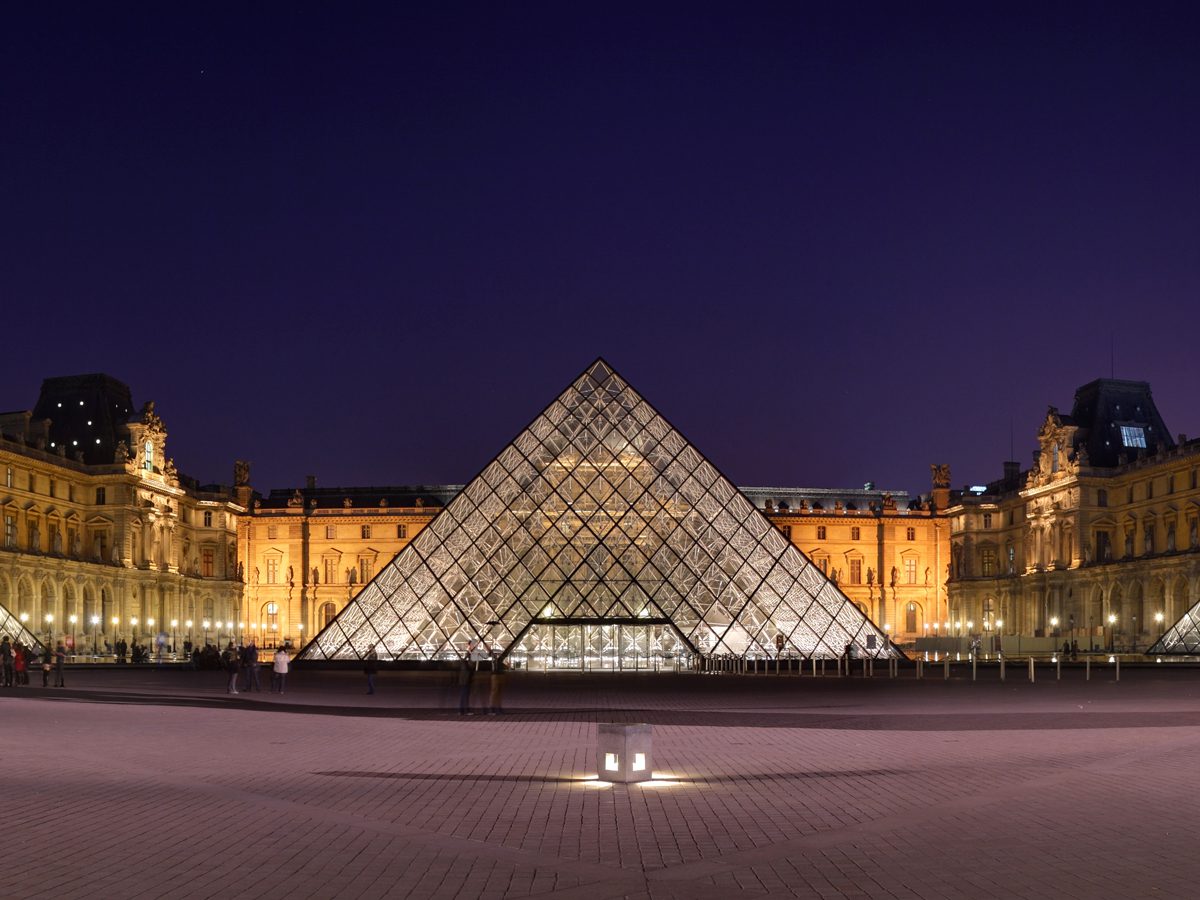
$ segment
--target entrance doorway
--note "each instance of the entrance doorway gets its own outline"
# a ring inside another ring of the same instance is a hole
[[[668,619],[637,619],[553,620],[535,620],[517,639],[508,654],[508,659],[516,668],[540,671],[618,672],[671,670],[686,664],[692,652],[687,643]]]

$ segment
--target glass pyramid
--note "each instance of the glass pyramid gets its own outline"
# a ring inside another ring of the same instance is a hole
[[[790,656],[832,658],[852,643],[858,656],[901,656],[887,638],[750,501],[603,360],[598,360],[573,382],[427,525],[298,655],[305,660],[357,660],[374,647],[382,659],[456,659],[480,648],[505,654],[519,666],[613,667],[725,654],[763,658]]]
[[[36,648],[40,651],[44,649],[42,644],[33,633],[28,630],[6,607],[0,604],[0,640],[7,636],[11,643],[19,641],[25,648]]]
[[[1189,610],[1146,651],[1146,655],[1200,655],[1200,603]]]

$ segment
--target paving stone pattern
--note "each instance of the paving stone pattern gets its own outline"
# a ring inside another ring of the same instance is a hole
[[[446,678],[385,673],[374,697],[353,673],[296,673],[288,694],[225,695],[219,674],[133,668],[69,672],[67,690],[0,690],[0,795],[8,824],[0,848],[0,896],[7,898],[413,897],[720,898],[761,896],[958,898],[1195,896],[1200,874],[1189,817],[1200,750],[1200,670],[1130,670],[1119,684],[1071,671],[1062,682],[861,680],[714,676],[509,676],[505,716],[458,716],[456,691]],[[655,783],[641,786],[605,785],[592,780],[595,721],[655,721]]]

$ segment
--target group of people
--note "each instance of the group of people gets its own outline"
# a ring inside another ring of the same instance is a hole
[[[226,693],[233,694],[252,691],[261,692],[259,653],[256,642],[252,640],[247,644],[237,648],[231,641],[220,655],[221,662],[229,677]],[[271,693],[285,693],[290,658],[286,650],[281,646],[275,653],[272,660]]]
[[[459,702],[459,715],[473,715],[471,704],[474,680],[484,658],[490,660],[490,674],[488,702],[483,711],[490,715],[498,715],[503,712],[502,703],[503,688],[508,666],[501,656],[493,652],[489,654],[479,650],[476,644],[472,643],[459,663],[458,682],[460,691]]]
[[[66,657],[65,647],[60,641],[53,651],[47,651],[43,658],[37,647],[25,647],[20,640],[11,641],[6,634],[0,641],[0,681],[4,688],[26,686],[30,684],[29,669],[40,667],[42,671],[42,687],[48,687],[51,671],[55,674],[55,687],[65,687],[64,668]]]

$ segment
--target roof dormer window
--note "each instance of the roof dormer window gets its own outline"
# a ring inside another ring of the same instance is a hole
[[[1147,449],[1145,431],[1143,427],[1136,425],[1120,425],[1122,443],[1123,447]]]

